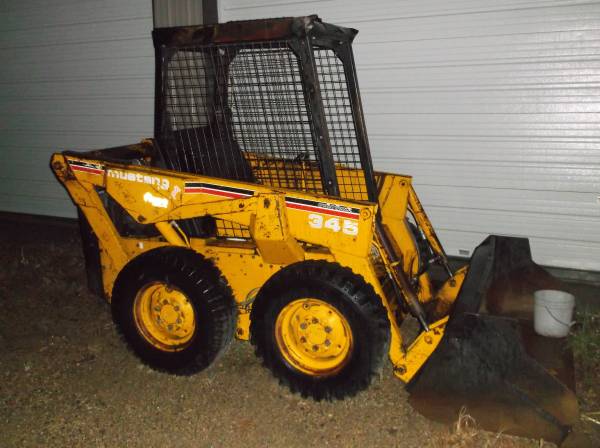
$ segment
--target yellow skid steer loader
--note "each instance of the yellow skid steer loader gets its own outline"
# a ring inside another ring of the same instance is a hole
[[[454,272],[408,177],[373,170],[351,46],[357,31],[325,23],[315,16],[157,29],[153,32],[156,58],[155,137],[134,145],[87,152],[54,153],[50,165],[79,210],[89,287],[110,302],[115,323],[130,348],[150,367],[178,374],[190,374],[209,367],[235,337],[251,341],[264,364],[280,382],[296,392],[318,400],[349,397],[366,388],[378,374],[388,354],[396,376],[407,384],[415,408],[434,419],[454,418],[463,405],[485,428],[562,441],[579,415],[568,354],[532,332],[530,301],[534,289],[558,287],[557,281],[532,261],[527,239],[490,235],[474,252],[469,265]],[[403,326],[417,321],[420,330],[410,338]]]

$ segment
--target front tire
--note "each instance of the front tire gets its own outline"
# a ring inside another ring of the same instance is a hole
[[[385,309],[372,287],[352,271],[337,264],[321,261],[305,261],[288,266],[271,278],[260,290],[251,313],[251,340],[258,356],[262,358],[265,365],[281,383],[303,396],[317,399],[341,399],[353,395],[369,386],[375,376],[379,374],[389,345],[389,323]]]
[[[164,247],[143,254],[131,261],[120,273],[113,289],[112,304],[113,320],[130,348],[141,360],[154,369],[177,374],[190,374],[198,372],[210,366],[232,340],[235,327],[235,304],[230,288],[218,269],[209,261],[192,250],[172,247]]]

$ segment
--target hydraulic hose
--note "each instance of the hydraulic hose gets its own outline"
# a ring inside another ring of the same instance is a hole
[[[382,224],[379,219],[376,222],[376,235],[385,253],[385,257],[390,269],[395,291],[407,304],[412,314],[419,322],[424,331],[429,331],[428,325],[425,312],[418,299],[406,275],[402,269],[401,263],[396,254]]]

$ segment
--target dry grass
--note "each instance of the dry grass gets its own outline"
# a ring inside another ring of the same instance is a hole
[[[493,433],[479,429],[476,420],[466,412],[466,408],[462,408],[455,423],[448,429],[447,434],[439,436],[434,442],[434,447],[477,448],[509,448],[536,447],[540,448],[554,446],[542,440],[537,441],[521,438],[500,433]]]

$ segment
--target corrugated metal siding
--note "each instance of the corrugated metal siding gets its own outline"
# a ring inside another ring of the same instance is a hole
[[[65,191],[54,178],[48,166],[51,153],[58,150],[99,148],[136,142],[153,133],[154,58],[151,38],[152,22],[152,4],[149,0],[55,1],[0,1],[0,58],[2,65],[0,72],[0,210],[4,211],[73,217],[75,211]]]
[[[203,0],[153,0],[154,25],[156,28],[177,26],[196,25],[203,23]]]
[[[464,0],[451,1],[383,0],[368,2],[356,0],[303,1],[293,0],[219,0],[220,21],[317,13],[326,21],[360,29],[354,48],[373,156],[376,168],[414,175],[414,183],[449,254],[458,255],[461,249],[471,250],[489,233],[530,236],[535,260],[543,264],[600,271],[600,4],[588,1]]]

